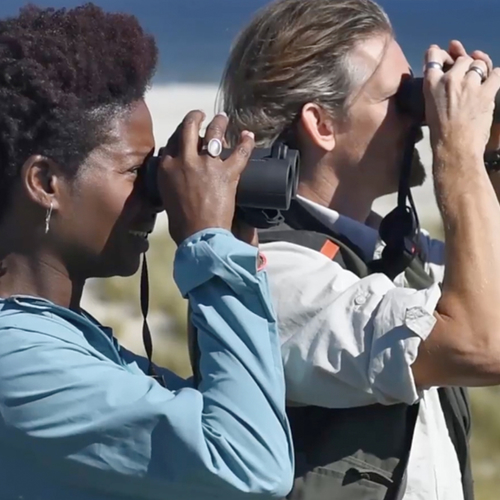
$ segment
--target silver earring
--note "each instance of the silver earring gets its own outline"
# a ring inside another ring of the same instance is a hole
[[[53,203],[51,200],[50,206],[47,210],[47,212],[45,220],[45,234],[48,234],[50,229],[50,223],[53,210]]]

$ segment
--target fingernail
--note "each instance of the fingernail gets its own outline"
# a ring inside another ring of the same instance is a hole
[[[255,134],[253,132],[249,131],[245,131],[247,130],[243,131],[243,135],[247,136],[253,139],[255,139]]]
[[[223,116],[227,118],[228,116],[226,112],[222,111],[218,113],[220,116]]]

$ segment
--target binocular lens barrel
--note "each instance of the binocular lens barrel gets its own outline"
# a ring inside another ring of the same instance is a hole
[[[423,90],[423,78],[420,77],[416,78],[408,78],[403,80],[396,96],[396,101],[399,108],[402,112],[409,115],[414,118],[417,123],[424,125],[426,124],[425,113],[425,102]],[[493,118],[495,123],[500,123],[500,91],[496,94],[494,115]]]
[[[287,145],[281,142],[277,142],[270,148],[255,148],[247,165],[241,176],[237,191],[236,203],[239,207],[247,209],[272,210],[288,210],[292,201],[297,194],[299,175],[299,154],[297,150],[289,149]],[[154,206],[161,207],[162,203],[157,184],[157,175],[160,156],[151,157],[145,167],[144,182],[146,194]],[[232,154],[232,150],[226,148],[221,154],[221,159],[225,160]]]

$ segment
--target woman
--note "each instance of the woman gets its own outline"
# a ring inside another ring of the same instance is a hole
[[[146,374],[144,360],[122,349],[109,331],[79,307],[87,278],[131,275],[138,270],[141,256],[148,248],[147,236],[153,229],[156,211],[145,195],[140,174],[154,149],[151,118],[143,97],[156,67],[157,51],[153,39],[143,33],[135,18],[121,14],[107,14],[90,4],[71,10],[24,8],[17,17],[0,21],[0,434],[0,498],[96,500],[112,498],[154,499],[239,498],[251,493],[256,498],[282,497],[291,489],[293,463],[290,436],[284,410],[284,385],[275,320],[270,303],[265,273],[257,269],[257,249],[233,237],[229,230],[234,216],[236,185],[253,147],[252,134],[243,134],[238,148],[227,161],[201,153],[198,144],[203,114],[189,112],[172,141],[179,155],[168,149],[160,162],[158,184],[169,217],[171,235],[179,246],[174,267],[177,286],[190,303],[193,323],[198,332],[201,382],[196,389],[167,370],[157,369],[165,380],[165,388]],[[223,137],[227,123],[226,116],[217,116],[208,128],[203,144]]]

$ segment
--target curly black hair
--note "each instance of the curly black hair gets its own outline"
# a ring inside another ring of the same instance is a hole
[[[89,3],[73,9],[42,9],[33,5],[25,6],[16,17],[0,20],[0,216],[6,211],[14,182],[24,162],[33,154],[41,154],[59,163],[70,176],[75,176],[79,166],[93,149],[107,140],[106,127],[118,111],[125,110],[134,102],[143,98],[154,74],[157,62],[157,47],[153,37],[145,33],[134,16],[121,13],[107,13],[95,5]]]

